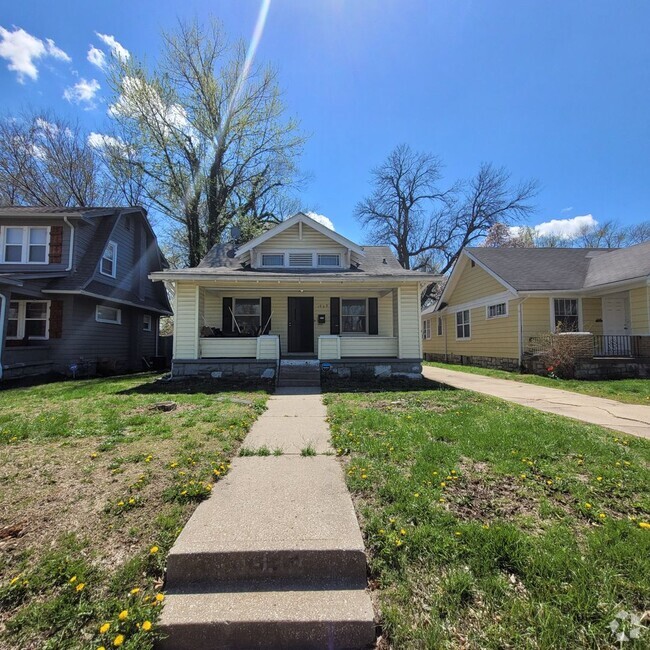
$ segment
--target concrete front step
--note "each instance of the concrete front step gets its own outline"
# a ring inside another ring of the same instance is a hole
[[[246,580],[272,581],[289,580],[329,581],[342,579],[348,587],[363,587],[366,583],[366,561],[363,542],[352,503],[338,463],[331,457],[280,456],[276,457],[243,457],[233,460],[231,472],[219,483],[212,498],[200,504],[177,540],[168,557],[167,582],[169,588],[186,590],[194,586]]]
[[[278,381],[277,386],[282,388],[291,387],[320,387],[320,381],[317,381],[309,379],[302,379],[298,380],[294,379],[284,379],[280,378]]]
[[[363,590],[322,590],[288,591],[274,591],[168,594],[160,621],[161,632],[167,637],[156,646],[163,650],[203,650],[253,648],[303,649],[357,649],[374,646],[375,636],[374,615],[369,595]]]

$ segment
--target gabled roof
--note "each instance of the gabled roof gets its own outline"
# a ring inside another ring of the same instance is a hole
[[[90,218],[113,213],[116,210],[127,209],[129,208],[111,207],[72,207],[50,206],[0,206],[0,217],[21,217],[25,218],[34,217],[42,218],[47,217]]]
[[[235,251],[235,256],[238,257],[265,242],[298,223],[302,223],[315,230],[339,244],[353,251],[359,255],[363,255],[363,249],[355,243],[307,216],[306,214],[299,212],[255,238],[249,241],[245,244]]]
[[[592,258],[585,282],[585,289],[603,285],[650,276],[650,241],[623,249],[613,250],[604,255]]]

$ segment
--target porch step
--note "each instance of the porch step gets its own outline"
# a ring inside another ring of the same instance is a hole
[[[277,385],[280,387],[313,387],[320,386],[320,366],[318,360],[281,360]]]
[[[163,650],[202,650],[252,648],[314,649],[319,648],[363,648],[371,646],[375,636],[372,606],[367,594],[363,589],[343,590],[296,590],[214,593],[168,594],[161,620],[162,627],[169,636],[156,645]]]

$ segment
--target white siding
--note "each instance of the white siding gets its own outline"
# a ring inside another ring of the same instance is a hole
[[[190,359],[197,358],[198,354],[197,344],[199,328],[198,315],[197,292],[198,287],[194,284],[177,282],[176,287],[176,304],[174,330],[174,356],[178,359]]]

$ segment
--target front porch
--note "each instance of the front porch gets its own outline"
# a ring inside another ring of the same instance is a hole
[[[349,376],[350,362],[376,375],[393,374],[417,375],[421,357],[421,339],[419,325],[419,288],[417,284],[389,287],[344,285],[340,280],[335,288],[311,287],[298,281],[294,290],[269,286],[224,286],[220,286],[215,284],[178,282],[176,293],[176,314],[173,367],[175,375],[202,374],[216,376],[270,376],[274,368],[276,376],[282,361],[296,358],[311,359],[324,365],[325,372]]]

